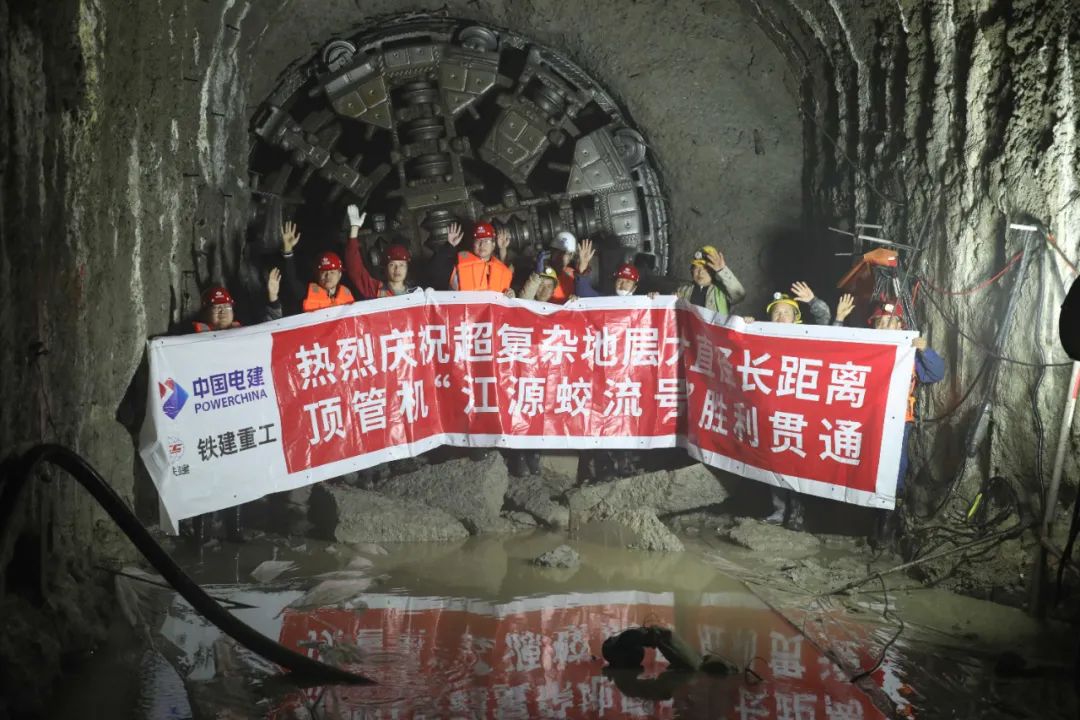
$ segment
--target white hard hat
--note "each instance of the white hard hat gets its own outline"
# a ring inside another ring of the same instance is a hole
[[[576,252],[577,244],[576,237],[571,233],[567,231],[559,231],[550,245],[552,249],[564,251],[569,254]]]

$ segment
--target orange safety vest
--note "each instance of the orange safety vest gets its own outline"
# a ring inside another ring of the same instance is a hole
[[[330,296],[325,289],[315,283],[309,283],[307,295],[302,303],[303,311],[308,312],[331,307],[354,303],[354,297],[348,289],[342,285],[338,285],[334,297]]]
[[[209,325],[200,321],[194,321],[193,324],[195,333],[208,332],[213,331],[213,328]],[[235,321],[231,324],[230,329],[233,328],[241,327],[241,323]]]
[[[458,262],[451,276],[451,287],[457,280],[457,289],[462,291],[485,290],[504,292],[510,287],[512,279],[512,273],[508,267],[494,256],[485,261],[471,252],[459,252],[458,257]]]
[[[575,294],[575,277],[574,270],[569,267],[560,272],[558,282],[549,301],[553,303],[564,303],[571,295]]]
[[[915,412],[916,398],[915,394],[918,381],[917,376],[913,369],[913,371],[909,389],[908,405],[905,422],[914,422],[915,418]]]

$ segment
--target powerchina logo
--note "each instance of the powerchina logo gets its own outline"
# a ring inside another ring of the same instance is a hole
[[[196,414],[209,412],[268,398],[265,388],[263,366],[244,369],[237,369],[196,378],[192,384],[192,392],[196,399],[194,406]]]
[[[182,386],[173,379],[169,378],[163,382],[159,382],[159,395],[162,402],[162,409],[166,416],[174,420],[178,415],[184,406],[189,396]]]

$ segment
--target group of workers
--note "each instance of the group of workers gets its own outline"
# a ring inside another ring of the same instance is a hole
[[[432,282],[435,289],[500,292],[508,297],[560,304],[571,300],[598,296],[590,268],[597,250],[588,238],[579,242],[570,232],[560,232],[540,255],[519,290],[513,289],[514,269],[509,259],[510,231],[480,221],[471,228],[471,244],[464,246],[466,231],[456,223],[449,227],[447,240],[428,262],[432,279],[446,278],[443,284]],[[412,257],[407,247],[391,243],[382,254],[383,279],[375,278],[363,262],[360,234],[364,216],[354,204],[347,209],[350,228],[343,259],[331,250],[318,256],[312,280],[305,285],[298,281],[293,253],[301,237],[294,222],[282,226],[281,267],[270,270],[267,281],[267,303],[264,316],[268,321],[282,317],[282,291],[306,312],[352,303],[357,300],[396,296],[418,289],[409,282]],[[691,282],[678,287],[676,295],[692,304],[726,315],[746,296],[745,290],[719,250],[708,244],[695,252],[690,262]],[[795,282],[788,293],[776,293],[764,310],[771,323],[803,323],[803,304],[813,325],[842,325],[856,307],[853,295],[845,294],[839,300],[834,321],[828,306],[803,282]],[[917,358],[911,384],[897,492],[899,498],[908,464],[907,445],[915,417],[915,390],[917,385],[938,382],[944,377],[944,362],[922,337],[913,340]],[[212,287],[204,294],[202,311],[195,331],[222,330],[238,326],[233,313],[233,298],[224,287]],[[792,491],[773,489],[773,512],[765,520],[791,527],[802,526],[802,505]],[[903,329],[905,325],[901,304],[880,300],[869,317],[869,324],[875,329]],[[636,265],[623,262],[611,275],[615,295],[634,295],[642,278]],[[630,452],[603,453],[593,476],[623,475],[633,471]],[[533,450],[508,455],[512,474],[539,473],[539,455]],[[357,293],[342,284],[343,274]]]

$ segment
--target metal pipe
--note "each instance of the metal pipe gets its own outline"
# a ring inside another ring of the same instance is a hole
[[[1041,532],[1042,538],[1049,538],[1056,509],[1066,450],[1073,421],[1080,387],[1080,362],[1074,361],[1072,365],[1072,370],[1070,384],[1070,391],[1066,401],[1061,423],[1051,480],[1048,490]]]

